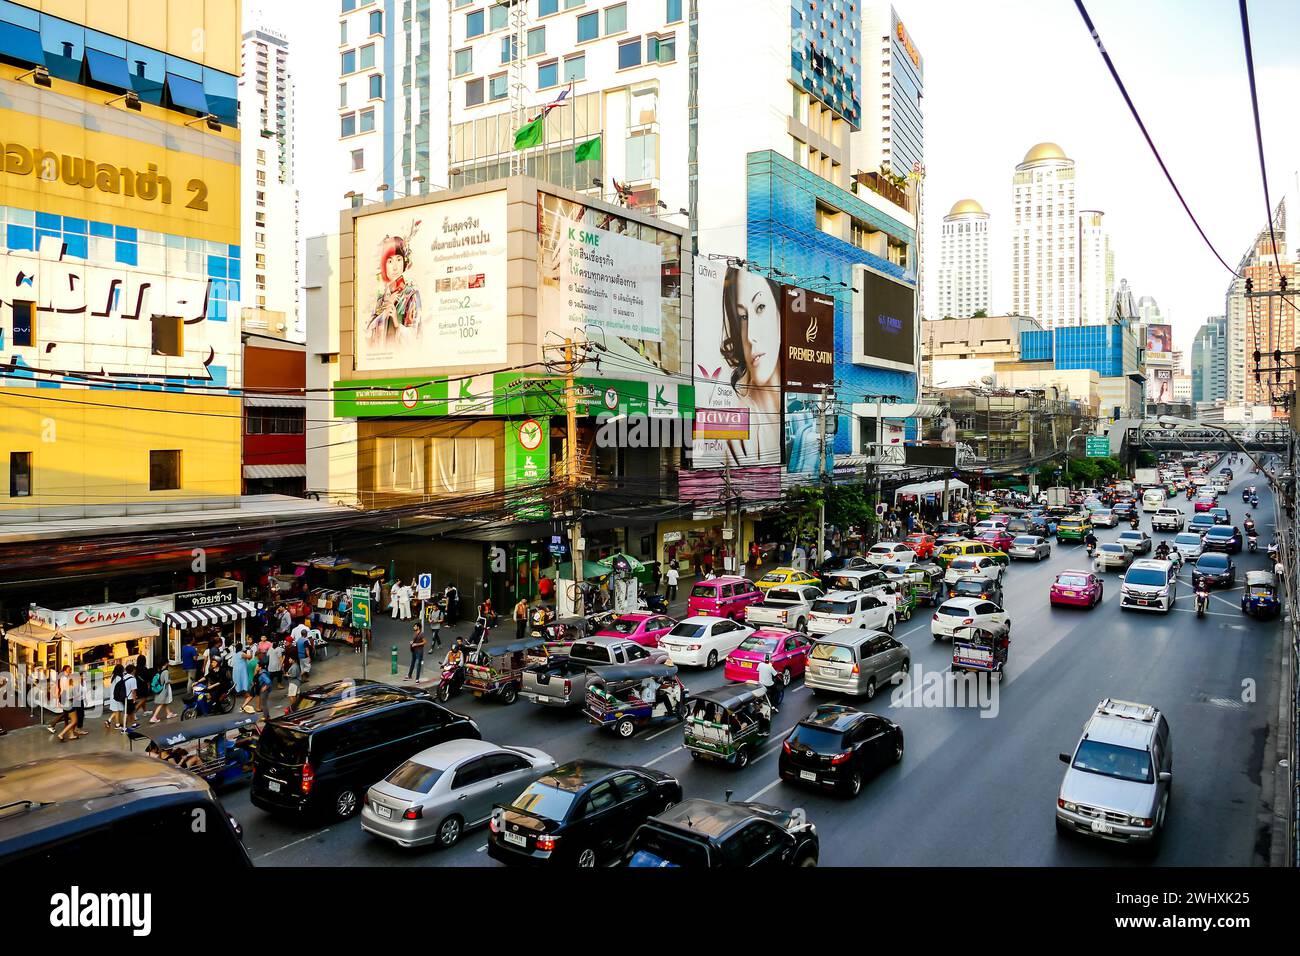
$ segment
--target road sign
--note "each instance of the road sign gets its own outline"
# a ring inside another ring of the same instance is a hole
[[[367,629],[371,628],[371,594],[369,588],[359,587],[352,590],[352,625],[359,628]]]
[[[1109,457],[1110,453],[1110,440],[1108,436],[1086,436],[1086,453],[1087,457]]]
[[[431,574],[426,572],[418,575],[417,580],[417,598],[420,600],[430,600],[432,584]]]

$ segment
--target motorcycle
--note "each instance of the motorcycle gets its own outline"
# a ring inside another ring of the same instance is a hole
[[[1090,559],[1094,557],[1096,549],[1096,544],[1091,542],[1086,543],[1086,553],[1088,558]]]
[[[1130,530],[1139,530],[1140,521],[1135,511],[1135,513],[1129,519]]]
[[[1247,545],[1249,553],[1256,553],[1258,549],[1258,536],[1254,534],[1248,534],[1247,539]]]
[[[1255,496],[1250,499],[1250,502],[1252,509],[1257,509],[1259,504],[1259,500],[1257,496]]]
[[[1250,493],[1248,489],[1243,489],[1242,494],[1242,503],[1248,503],[1250,499]]]
[[[443,666],[440,678],[437,684],[433,689],[433,694],[440,702],[445,703],[455,694],[459,693],[463,685],[465,674],[464,664],[450,664]]]
[[[1203,617],[1208,608],[1209,592],[1203,588],[1196,591],[1196,614],[1198,618]]]
[[[639,606],[641,610],[645,610],[657,614],[666,614],[668,610],[668,600],[666,596],[656,593],[643,593],[639,597]]]
[[[194,683],[191,694],[186,697],[180,719],[184,721],[217,714],[230,714],[234,708],[235,702],[235,692],[232,686],[227,684],[215,695],[211,692],[209,682],[201,680]]]

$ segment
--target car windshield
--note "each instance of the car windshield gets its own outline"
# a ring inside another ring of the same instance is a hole
[[[1119,536],[1119,540],[1127,540],[1138,541],[1142,540],[1143,536],[1141,532],[1127,531],[1129,532],[1122,532]]]
[[[1220,538],[1231,538],[1236,534],[1235,529],[1221,526],[1210,529],[1207,534],[1207,537]]]
[[[1058,576],[1056,583],[1061,586],[1066,587],[1086,587],[1088,582],[1087,578],[1081,575],[1062,574]]]
[[[676,625],[670,632],[669,636],[674,637],[678,637],[693,638],[702,636],[705,631],[705,625],[701,624],[693,624],[684,622]]]
[[[636,620],[622,619],[617,619],[607,624],[602,630],[623,635],[633,634],[637,629],[641,622]]]
[[[964,617],[969,616],[971,612],[968,608],[959,605],[945,604],[938,608],[937,613],[947,616],[958,617]]]
[[[875,554],[883,554],[888,555],[894,553],[895,546],[891,544],[878,544],[871,547],[870,553]]]
[[[845,734],[841,731],[802,724],[798,724],[788,739],[791,744],[801,744],[817,753],[836,754],[843,751],[845,742]]]
[[[858,590],[859,586],[859,579],[855,577],[841,577],[832,578],[832,588],[839,590]]]
[[[983,594],[989,583],[979,580],[962,580],[956,582],[953,586],[953,590],[958,593],[977,594]]]
[[[402,789],[423,794],[428,794],[441,775],[443,771],[412,761],[408,761],[392,772],[386,779],[388,783]]]
[[[1124,580],[1126,584],[1149,586],[1163,586],[1168,583],[1165,572],[1151,568],[1135,568],[1129,570]]]
[[[847,614],[851,614],[853,605],[845,601],[837,601],[823,600],[819,599],[812,604],[812,611],[816,613],[842,615]]]
[[[708,851],[704,844],[695,840],[671,834],[652,826],[643,826],[637,831],[630,844],[626,856],[628,866],[640,868],[694,867],[709,867]]]
[[[1204,554],[1197,562],[1196,568],[1202,570],[1225,570],[1228,566],[1228,559],[1224,554]]]
[[[1174,539],[1175,544],[1190,545],[1198,545],[1202,542],[1199,535],[1191,533],[1183,533],[1177,535]]]
[[[750,636],[741,643],[738,649],[744,651],[754,651],[768,653],[773,653],[777,650],[778,640],[771,638],[766,638],[754,636]]]
[[[762,577],[760,580],[766,583],[782,583],[786,581],[786,574],[781,572],[770,572]]]
[[[1063,521],[1060,525],[1060,529],[1068,529],[1072,530],[1080,528],[1081,526],[1079,522],[1070,520],[1072,521]]]
[[[786,590],[775,590],[769,591],[766,599],[767,603],[799,603],[803,600],[797,592]]]
[[[1111,543],[1101,544],[1099,550],[1109,553],[1125,553],[1125,550],[1122,545]]]
[[[576,794],[570,791],[562,790],[539,781],[531,784],[520,793],[508,806],[542,818],[553,820],[563,820],[574,802]]]
[[[1023,546],[1032,546],[1038,544],[1038,539],[1031,536],[1019,536],[1014,539],[1013,544]]]
[[[1084,740],[1080,744],[1072,764],[1074,769],[1128,781],[1142,783],[1153,783],[1150,757],[1146,751],[1115,745],[1093,740]]]
[[[846,663],[854,663],[853,653],[851,648],[841,645],[825,643],[818,643],[812,649],[810,656],[813,660]]]
[[[954,560],[951,565],[951,568],[958,571],[975,569],[976,565],[976,562],[970,559]]]

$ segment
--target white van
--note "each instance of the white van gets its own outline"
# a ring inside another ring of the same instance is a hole
[[[1143,492],[1141,510],[1148,513],[1157,511],[1164,507],[1167,500],[1167,492],[1162,488],[1149,488]]]

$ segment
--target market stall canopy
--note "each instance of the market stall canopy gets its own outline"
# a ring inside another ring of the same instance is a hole
[[[895,491],[895,500],[900,496],[921,496],[929,494],[942,494],[946,486],[949,492],[968,490],[969,486],[964,482],[958,479],[948,479],[946,482],[942,480],[930,481],[902,486]]]
[[[165,621],[168,626],[182,630],[194,627],[222,624],[249,617],[257,613],[261,607],[261,603],[250,601],[240,601],[191,610],[168,612],[165,616]]]

